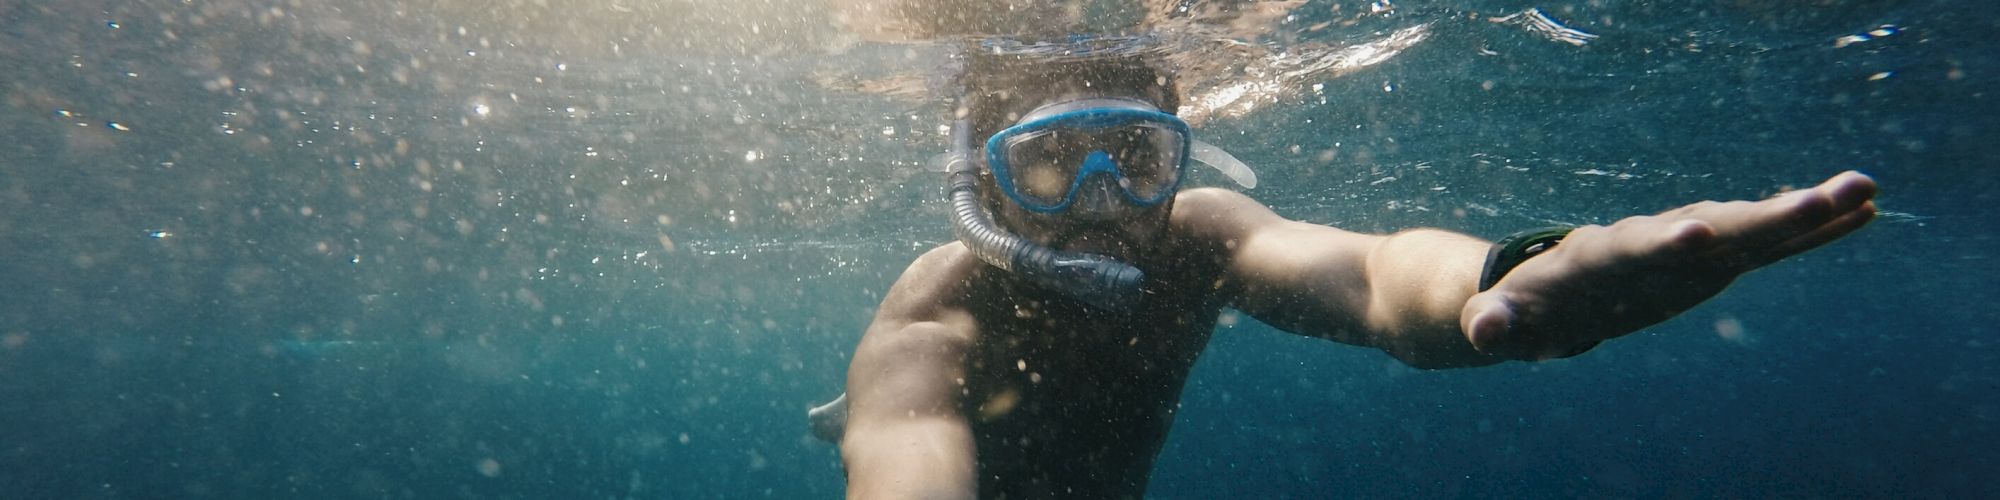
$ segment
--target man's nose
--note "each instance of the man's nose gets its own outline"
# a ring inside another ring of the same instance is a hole
[[[1092,173],[1080,184],[1071,211],[1094,214],[1110,214],[1119,211],[1123,204],[1121,198],[1119,183],[1114,174],[1100,171]]]

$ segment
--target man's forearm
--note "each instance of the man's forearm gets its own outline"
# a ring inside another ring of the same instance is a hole
[[[849,437],[843,441],[842,450],[849,481],[847,497],[851,499],[909,499],[914,500],[973,499],[976,491],[970,432],[964,422],[935,417],[913,419],[880,429],[864,428],[850,430]]]
[[[1422,368],[1445,368],[1491,365],[1503,359],[1476,352],[1460,328],[1460,315],[1468,298],[1477,293],[1477,283],[1490,243],[1467,236],[1440,230],[1421,229],[1396,233],[1378,242],[1368,256],[1366,265],[1370,296],[1364,322],[1369,331],[1371,343],[1407,363]]]

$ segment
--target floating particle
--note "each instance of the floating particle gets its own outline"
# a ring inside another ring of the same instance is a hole
[[[480,461],[476,466],[479,473],[490,478],[499,476],[501,472],[501,464],[491,458],[487,458]]]
[[[1747,341],[1746,331],[1740,320],[1732,317],[1725,317],[1715,321],[1714,326],[1715,331],[1718,337],[1731,342],[1741,344]]]

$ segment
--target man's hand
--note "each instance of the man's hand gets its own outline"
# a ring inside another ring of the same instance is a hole
[[[1831,242],[1865,225],[1874,217],[1876,185],[1868,176],[1852,171],[1842,173],[1811,189],[1789,192],[1763,201],[1701,202],[1652,216],[1628,217],[1609,226],[1579,227],[1553,249],[1525,261],[1487,291],[1468,298],[1460,316],[1461,328],[1474,347],[1485,353],[1526,360],[1566,357],[1583,351],[1603,340],[1619,337],[1670,318],[1718,294],[1737,277],[1759,267]]]

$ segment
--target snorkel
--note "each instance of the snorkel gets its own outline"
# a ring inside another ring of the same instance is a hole
[[[979,201],[977,184],[978,174],[973,158],[970,120],[960,119],[953,123],[951,149],[947,163],[950,216],[956,237],[984,262],[1021,276],[1038,285],[1058,291],[1098,309],[1117,312],[1129,310],[1140,298],[1144,273],[1136,267],[1108,256],[1086,253],[1060,251],[1040,245],[998,227]]]
[[[970,75],[1056,74],[1104,71],[1132,77],[1119,84],[1115,78],[1099,79],[1098,85],[1139,88],[1149,85],[1170,86],[1170,79],[1149,60],[1165,51],[1155,35],[1107,36],[1073,35],[1057,39],[1025,40],[1000,37],[972,40],[961,57],[966,65],[960,74],[956,99],[961,111],[952,124],[950,150],[928,162],[931,169],[946,172],[950,216],[955,236],[982,261],[1102,311],[1127,312],[1142,299],[1145,273],[1134,265],[1106,255],[1054,249],[1000,228],[982,197],[980,177],[987,166],[979,161],[977,145],[990,143],[989,137],[976,138],[975,123],[995,120],[992,114],[967,112],[974,108],[994,109],[991,103],[973,103],[972,95],[990,95],[975,91]],[[1247,165],[1216,147],[1195,139],[1182,125],[1181,133],[1188,142],[1179,161],[1209,165],[1245,189],[1257,186],[1256,176]],[[1114,101],[1136,102],[1149,111],[1173,114],[1173,99],[1157,102],[1123,96],[1092,98],[1107,107],[1122,107]],[[995,185],[1010,198],[1019,195],[1014,186],[998,186],[1003,180],[994,178]],[[1081,70],[1079,65],[1107,64],[1110,69]],[[1019,126],[1026,117],[1007,117]],[[1018,83],[999,87],[1018,90]],[[1178,178],[1166,196],[1180,186]],[[1063,211],[1049,206],[1040,212]],[[1070,186],[1074,190],[1089,173]]]

